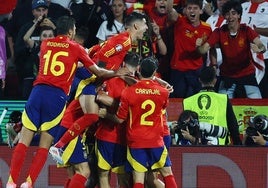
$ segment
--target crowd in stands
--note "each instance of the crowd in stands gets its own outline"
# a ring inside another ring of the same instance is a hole
[[[253,129],[245,129],[245,140],[241,140],[238,123],[230,99],[244,97],[254,99],[260,99],[268,97],[267,73],[266,69],[267,61],[268,18],[260,21],[260,17],[268,16],[268,2],[264,0],[253,0],[245,2],[234,0],[188,0],[184,1],[164,0],[71,0],[67,1],[55,0],[18,0],[10,3],[1,13],[0,42],[0,72],[1,86],[0,99],[21,99],[27,101],[22,116],[21,131],[16,131],[17,123],[9,121],[12,130],[21,135],[12,155],[7,187],[16,187],[19,175],[27,150],[37,133],[41,134],[38,149],[32,163],[26,180],[20,187],[32,187],[42,169],[49,154],[60,164],[74,164],[70,177],[66,183],[67,187],[84,187],[90,175],[90,169],[83,141],[81,135],[90,127],[107,120],[116,133],[113,138],[125,138],[126,142],[122,143],[115,139],[112,145],[116,150],[118,143],[126,161],[125,171],[134,173],[133,180],[134,187],[143,187],[150,179],[145,181],[145,172],[151,176],[151,183],[159,179],[154,171],[159,171],[162,175],[166,187],[177,187],[171,168],[171,164],[168,154],[171,138],[176,145],[267,145],[268,118],[264,115],[246,123]],[[109,150],[110,140],[103,140],[102,135],[97,135],[96,155],[98,162],[98,168],[104,172],[99,174],[100,185],[108,185],[110,167],[106,169],[106,164],[102,160],[109,161],[109,154],[106,160],[104,154]],[[169,98],[183,98],[183,111],[175,125],[168,127],[166,110]],[[76,145],[72,153],[67,149],[74,140]],[[71,97],[72,87],[76,88],[75,95]],[[101,94],[105,94],[106,100],[100,100]],[[125,65],[136,60],[136,65]],[[16,144],[11,138],[10,147]],[[135,168],[142,165],[147,167],[143,169]],[[165,155],[165,163],[159,160]],[[120,127],[125,122],[127,127]],[[133,56],[129,62],[128,55]]]
[[[233,21],[231,20],[226,21],[226,11],[223,15],[222,5],[228,0],[197,1],[147,0],[71,0],[67,1],[51,0],[34,1],[30,0],[16,0],[5,4],[0,13],[1,51],[0,72],[1,86],[0,99],[28,99],[38,68],[39,45],[44,38],[54,37],[56,19],[64,15],[71,16],[75,19],[77,28],[86,28],[88,33],[84,46],[88,49],[97,44],[105,41],[112,36],[124,31],[124,18],[131,12],[136,11],[144,13],[147,17],[148,30],[143,39],[132,45],[132,51],[136,52],[143,57],[153,56],[158,58],[158,72],[162,79],[174,86],[174,92],[169,97],[184,98],[199,92],[201,85],[198,80],[201,69],[205,66],[215,66],[218,71],[218,83],[216,87],[217,91],[227,93],[230,98],[268,98],[267,79],[267,61],[268,54],[265,50],[267,47],[268,19],[258,19],[268,17],[266,12],[260,9],[267,7],[267,2],[259,0],[239,1],[243,8],[238,12],[237,23],[244,29],[244,22],[252,33],[252,41],[248,40],[239,35],[240,45],[246,45],[244,51],[238,49],[242,46],[227,45],[226,49],[215,40],[209,40],[211,48],[207,51],[199,53],[195,45],[198,38],[204,39],[201,43],[208,39],[213,31],[225,24]],[[260,37],[261,42],[264,46],[257,52],[253,51],[252,44],[255,37]],[[234,39],[242,31],[228,31]],[[51,34],[42,33],[51,28]],[[187,2],[192,2],[192,6],[188,6]],[[257,7],[253,6],[255,2],[259,3]],[[28,39],[33,42],[30,46]]]

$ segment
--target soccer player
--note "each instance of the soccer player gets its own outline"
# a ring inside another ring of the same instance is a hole
[[[41,45],[40,56],[40,66],[38,76],[34,84],[33,90],[26,104],[22,117],[22,121],[23,125],[19,142],[14,151],[11,160],[10,173],[6,188],[15,188],[26,155],[27,149],[31,142],[35,132],[40,131],[41,133],[39,147],[37,151],[30,167],[26,181],[20,186],[24,188],[32,187],[38,176],[47,158],[48,152],[48,148],[52,145],[53,137],[55,136],[54,131],[62,118],[65,108],[67,96],[77,67],[77,62],[80,61],[93,73],[97,76],[102,77],[110,77],[122,74],[124,73],[120,72],[109,71],[99,67],[90,59],[82,46],[72,41],[76,33],[75,21],[73,18],[64,16],[59,18],[56,25],[58,36],[52,39],[44,40]]]
[[[142,60],[140,66],[140,81],[123,90],[120,100],[120,105],[116,115],[112,115],[108,113],[106,115],[109,118],[120,123],[127,121],[126,135],[127,143],[127,158],[126,171],[132,171],[133,177],[134,188],[144,188],[144,183],[145,173],[150,169],[158,169],[163,177],[166,188],[175,188],[177,187],[171,168],[171,162],[166,147],[164,146],[163,135],[163,124],[162,120],[163,114],[163,109],[165,109],[168,103],[169,93],[167,89],[161,86],[153,80],[154,75],[157,69],[156,60],[150,57]],[[106,113],[101,114],[105,116],[105,114]]]
[[[108,40],[103,43],[96,45],[91,48],[89,52],[90,56],[94,56],[91,58],[96,62],[102,62],[102,66],[106,67],[108,69],[117,70],[121,65],[123,61],[124,57],[127,52],[131,50],[133,42],[134,43],[143,38],[144,34],[148,28],[144,15],[136,12],[133,12],[125,18],[125,29],[126,31],[119,33],[119,34],[112,37]]]
[[[124,170],[124,165],[126,161],[126,129],[125,124],[122,125],[114,123],[109,120],[105,119],[101,119],[98,124],[98,127],[96,133],[96,154],[98,162],[99,174],[99,187],[110,187],[109,176],[110,171],[116,172],[118,179],[118,183],[120,187],[129,187],[127,182],[128,177]],[[118,107],[119,102],[121,95],[122,90],[129,85],[121,78],[117,77],[108,80],[103,83],[104,89],[105,94],[100,94],[96,96],[96,100],[102,104],[104,104],[107,106],[110,113],[115,113]],[[130,51],[125,57],[123,63],[130,71],[134,77],[139,65],[139,55]],[[107,94],[109,98],[113,98],[108,101],[107,101]]]
[[[126,18],[126,25],[127,31],[119,34],[111,38],[107,41],[101,46],[96,46],[92,48],[95,53],[93,59],[98,62],[102,62],[102,65],[107,69],[117,70],[121,66],[126,53],[131,49],[131,42],[142,38],[144,33],[147,28],[146,22],[143,15],[138,13],[133,13]],[[75,121],[74,121],[72,126],[66,132],[55,145],[50,148],[50,153],[55,160],[62,163],[61,154],[61,149],[74,138],[80,134],[89,126],[98,121],[98,106],[95,102],[95,86],[84,82],[85,88],[82,90],[89,90],[79,97],[79,101],[78,100],[71,102],[77,104],[72,104],[72,108],[75,109],[79,107],[79,103],[83,109],[84,115],[76,117]],[[99,50],[95,52],[95,47]],[[89,54],[93,53],[91,50]]]

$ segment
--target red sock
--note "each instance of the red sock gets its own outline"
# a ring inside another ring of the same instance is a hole
[[[9,183],[10,181],[16,183],[17,183],[18,178],[24,161],[26,156],[26,154],[28,147],[25,145],[21,143],[18,143],[18,144],[15,148],[13,152],[13,154],[11,160],[10,170]]]
[[[99,118],[97,114],[84,114],[84,115],[74,122],[72,126],[68,129],[60,139],[55,145],[55,146],[60,148],[64,146],[77,136],[81,134],[86,128],[98,121],[98,117]]]
[[[169,175],[169,176],[164,177],[165,188],[177,188],[177,183],[176,185],[175,179],[173,175]]]
[[[69,188],[74,188],[72,187],[79,188],[85,188],[85,184],[87,180],[88,179],[80,174],[78,174],[76,173],[72,178],[69,184]]]
[[[133,188],[144,188],[144,184],[140,183],[134,183]]]
[[[33,185],[36,180],[45,163],[47,159],[48,153],[48,149],[44,148],[39,148],[36,153],[32,161],[27,178],[28,183],[29,182],[32,182]]]
[[[64,188],[68,188],[71,180],[72,179],[68,178],[64,185]]]

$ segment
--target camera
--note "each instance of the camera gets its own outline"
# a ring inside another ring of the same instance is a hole
[[[246,129],[246,134],[247,136],[244,142],[244,145],[249,146],[257,146],[258,144],[253,142],[252,136],[258,136],[258,132],[259,132],[267,142],[268,138],[268,119],[266,115],[260,114],[262,115],[258,115],[250,119],[249,123],[248,121],[248,126]]]
[[[187,130],[188,127],[189,133],[189,134],[195,137],[199,136],[199,124],[198,117],[197,113],[194,112],[189,110],[185,110],[180,116],[178,120],[177,125],[178,126],[174,127],[174,133],[178,134],[178,138],[181,139],[183,139],[184,138],[182,134],[181,130]]]
[[[205,136],[210,136],[214,137],[225,138],[228,134],[228,129],[224,127],[216,125],[208,124],[210,123],[201,122],[199,123],[200,129],[203,133],[204,131]]]
[[[262,134],[266,134],[267,132],[268,124],[268,120],[267,116],[263,115],[258,115],[256,116],[252,119],[249,121],[249,125],[246,130],[246,134],[249,136],[258,136],[258,133],[256,132],[260,132]]]

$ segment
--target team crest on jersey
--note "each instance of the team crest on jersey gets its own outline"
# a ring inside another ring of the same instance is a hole
[[[245,46],[245,40],[241,38],[240,38],[238,42],[239,46],[241,47]]]
[[[118,44],[115,46],[115,50],[118,52],[122,50],[123,48],[124,47],[120,44]]]

